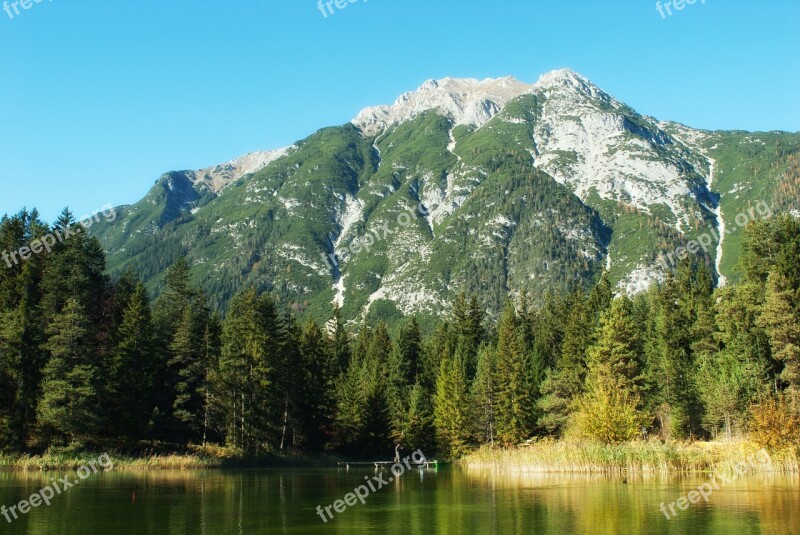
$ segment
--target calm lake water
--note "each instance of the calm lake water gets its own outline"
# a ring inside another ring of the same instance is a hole
[[[661,502],[672,503],[709,479],[701,474],[672,480],[631,478],[627,483],[600,478],[569,476],[496,475],[454,467],[443,467],[436,470],[412,470],[366,498],[366,504],[352,506],[325,524],[317,514],[317,505],[328,506],[376,474],[373,469],[174,472],[158,472],[138,474],[97,474],[54,498],[49,507],[42,505],[10,524],[0,515],[0,533],[37,535],[176,534],[381,534],[591,534],[595,535],[640,534],[800,534],[800,481],[797,476],[763,476],[743,478],[715,489],[707,504],[702,500],[668,521],[659,509]],[[76,472],[52,474],[0,473],[0,505],[12,506],[50,483],[50,479],[68,475],[74,481]]]

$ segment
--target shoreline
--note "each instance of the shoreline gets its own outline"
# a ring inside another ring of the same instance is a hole
[[[800,473],[800,456],[796,450],[769,453],[750,441],[718,442],[685,442],[663,443],[657,441],[624,443],[616,445],[574,441],[557,441],[545,439],[518,447],[498,447],[484,446],[453,461],[454,465],[466,468],[512,473],[551,474],[580,474],[614,476],[641,474],[677,475],[742,470],[749,474],[784,473]],[[301,456],[281,456],[247,457],[219,450],[212,453],[174,453],[142,455],[125,455],[111,451],[109,455],[115,472],[223,470],[258,469],[304,469],[335,468],[337,463],[348,459],[330,456],[305,457]],[[40,455],[0,455],[0,472],[74,471],[98,458],[96,452],[53,453],[47,452]]]
[[[277,456],[253,457],[233,456],[214,456],[188,453],[183,455],[179,453],[155,455],[123,455],[113,452],[108,454],[111,460],[111,472],[181,471],[256,469],[296,469],[321,468],[333,466],[338,459],[327,457],[309,457]],[[39,455],[22,454],[17,456],[11,455],[0,455],[0,472],[72,471],[88,465],[97,458],[97,453],[81,452],[69,454],[58,454],[46,453]]]
[[[800,472],[797,450],[769,453],[758,445],[750,441],[721,442],[685,442],[663,443],[655,441],[626,443],[615,445],[610,445],[587,442],[557,441],[545,439],[525,446],[512,448],[484,447],[465,456],[459,461],[460,465],[470,469],[485,469],[513,473],[566,474],[593,474],[613,476],[662,474],[717,473],[742,472],[747,474],[796,473]]]

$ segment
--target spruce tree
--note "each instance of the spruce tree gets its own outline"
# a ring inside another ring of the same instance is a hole
[[[62,312],[56,315],[47,331],[49,338],[45,346],[51,355],[43,371],[42,394],[38,409],[38,420],[43,434],[58,443],[91,443],[98,434],[102,407],[99,396],[100,371],[96,361],[89,318],[85,310],[76,298],[69,298]]]
[[[343,375],[348,369],[350,358],[350,342],[348,334],[341,315],[341,310],[337,304],[334,304],[333,316],[329,324],[328,332],[330,349],[337,367],[337,373]]]
[[[434,397],[434,419],[439,450],[450,458],[457,457],[466,452],[470,443],[470,427],[469,388],[467,373],[467,360],[468,350],[461,345],[454,353],[442,356]]]
[[[412,317],[411,321],[402,327],[396,342],[389,357],[388,372],[387,392],[393,428],[392,435],[396,440],[402,440],[403,430],[407,425],[409,406],[411,399],[411,389],[419,380],[422,351],[422,338],[417,321]]]
[[[333,439],[333,421],[335,414],[335,382],[338,375],[338,363],[330,351],[322,332],[314,321],[309,318],[299,341],[299,349],[301,356],[301,377],[300,386],[302,393],[299,400],[300,406],[297,416],[299,429],[297,442],[299,448],[308,452],[322,452]]]
[[[534,369],[534,357],[525,345],[525,339],[513,305],[508,302],[501,318],[498,330],[497,360],[497,380],[498,384],[497,405],[497,434],[500,441],[506,444],[516,444],[531,437],[535,429],[536,419],[536,404],[539,385],[536,381],[537,370]]]
[[[793,397],[800,395],[800,311],[795,305],[796,292],[791,288],[789,279],[780,273],[776,267],[769,276],[767,283],[766,297],[762,313],[758,319],[758,323],[765,331],[769,337],[773,357],[784,366],[780,374],[780,379],[789,389]]]
[[[596,327],[595,308],[588,305],[584,294],[579,292],[573,295],[570,310],[564,331],[564,340],[555,367],[549,369],[540,387],[541,396],[537,403],[540,413],[538,424],[548,432],[554,434],[564,434],[575,401],[583,391],[587,372],[586,353],[593,342]],[[605,309],[596,303],[597,310]]]
[[[480,441],[494,445],[496,436],[496,423],[497,401],[499,386],[497,380],[497,374],[496,351],[490,346],[483,346],[479,352],[476,376],[472,386],[471,397],[474,408],[474,413],[473,417],[476,425],[476,434]]]
[[[588,369],[585,394],[578,400],[578,409],[575,416],[578,427],[585,434],[600,441],[613,443],[632,439],[640,432],[640,426],[646,421],[642,412],[641,394],[643,378],[640,371],[640,354],[641,350],[638,327],[633,320],[631,303],[626,297],[614,299],[608,310],[602,315],[596,343],[590,348],[587,359]]]
[[[276,341],[272,338],[277,320],[275,308],[267,296],[258,297],[254,289],[249,289],[234,296],[223,326],[221,354],[218,367],[219,384],[215,385],[216,401],[219,406],[215,412],[221,415],[224,432],[228,444],[251,454],[262,453],[264,446],[270,442],[275,443],[277,422],[275,418],[280,414],[280,408],[275,405],[281,400],[272,395],[274,370],[270,363],[270,352],[276,350]]]
[[[154,329],[152,324],[150,306],[144,285],[139,284],[129,298],[123,314],[113,351],[107,384],[105,389],[107,414],[107,421],[110,427],[112,437],[123,437],[130,443],[144,438],[152,411],[154,407],[153,384],[154,363],[152,359],[154,352]]]
[[[410,389],[408,394],[407,411],[406,417],[403,421],[403,426],[401,430],[401,442],[403,449],[415,451],[420,449],[424,452],[433,452],[435,448],[435,430],[431,398],[420,384],[416,383]]]

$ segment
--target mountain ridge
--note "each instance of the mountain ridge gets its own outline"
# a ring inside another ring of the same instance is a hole
[[[797,210],[797,199],[791,195],[800,136],[787,133],[708,132],[640,114],[573,71],[565,69],[543,74],[534,85],[512,78],[430,80],[386,106],[366,107],[348,124],[323,129],[287,148],[199,171],[167,172],[143,201],[123,209],[120,223],[96,230],[109,255],[112,275],[132,267],[157,291],[166,262],[185,254],[198,264],[198,281],[224,305],[236,289],[246,284],[272,291],[321,319],[334,301],[352,321],[373,313],[383,319],[415,312],[436,317],[460,290],[485,294],[486,309],[497,311],[506,295],[541,295],[588,283],[606,268],[620,291],[634,293],[665,276],[656,259],[708,231],[724,227],[723,214],[733,216],[748,203],[769,200]],[[719,247],[694,255],[721,276],[736,278],[735,268],[720,252],[736,257],[740,228]],[[335,266],[327,265],[324,259],[388,223],[398,230]],[[397,216],[420,204],[426,209],[404,227],[396,225]],[[157,252],[166,256],[157,262],[147,257]]]

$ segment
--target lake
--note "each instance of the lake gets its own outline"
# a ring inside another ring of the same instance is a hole
[[[382,534],[609,534],[800,534],[800,481],[797,476],[751,476],[721,484],[707,498],[682,510],[673,505],[676,515],[668,521],[659,505],[673,503],[710,479],[702,474],[670,479],[632,477],[627,480],[567,475],[496,474],[459,467],[444,467],[424,470],[415,469],[389,482],[390,471],[376,477],[374,469],[204,471],[95,474],[52,498],[50,506],[42,505],[9,522],[0,515],[0,533],[37,535],[178,534]],[[75,472],[51,473],[0,473],[0,504],[8,508],[64,476],[77,480]],[[366,482],[365,477],[373,484],[363,506],[359,501],[337,514],[332,504]],[[329,507],[333,519],[323,523],[316,506]]]

